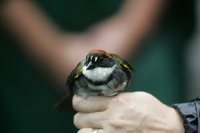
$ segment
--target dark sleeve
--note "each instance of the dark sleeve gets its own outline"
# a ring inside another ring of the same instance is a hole
[[[185,133],[200,133],[200,99],[198,98],[195,99],[187,103],[174,104],[173,107],[179,112],[182,117],[184,121],[184,123]]]

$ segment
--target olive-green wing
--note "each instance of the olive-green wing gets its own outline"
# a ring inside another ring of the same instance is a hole
[[[68,111],[73,109],[72,107],[72,103],[73,91],[71,86],[73,86],[73,82],[78,78],[79,78],[82,73],[82,69],[83,67],[84,61],[83,61],[79,63],[71,73],[68,77],[66,84],[66,85],[68,88],[66,93],[64,97],[55,105],[55,109],[59,111]]]
[[[74,83],[74,79],[75,81],[78,77],[79,79],[79,77],[82,73],[84,64],[85,61],[81,61],[75,68],[68,77],[66,84],[66,86],[70,86],[73,81]]]
[[[109,54],[120,64],[122,68],[126,73],[128,77],[129,80],[131,77],[131,73],[133,70],[133,69],[129,63],[122,58],[115,54],[111,54],[113,53]]]
[[[133,69],[129,63],[122,58],[115,54],[111,54],[114,59],[124,68],[130,71],[133,71]]]

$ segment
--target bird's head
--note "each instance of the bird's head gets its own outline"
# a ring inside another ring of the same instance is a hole
[[[108,53],[102,50],[93,50],[91,51],[90,51],[86,57],[85,63],[84,66],[86,69],[87,70],[91,70],[99,67],[104,68],[109,68],[114,66],[115,64],[114,59],[113,61],[112,55],[111,55]]]

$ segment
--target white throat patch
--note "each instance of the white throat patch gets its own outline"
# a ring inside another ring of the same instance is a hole
[[[107,80],[107,78],[111,75],[114,70],[116,66],[115,64],[113,67],[108,68],[98,67],[91,70],[86,70],[87,66],[84,66],[83,68],[83,72],[82,70],[83,75],[87,77],[89,79],[93,81],[103,81]]]

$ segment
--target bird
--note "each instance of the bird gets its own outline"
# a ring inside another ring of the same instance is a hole
[[[123,91],[131,80],[132,74],[133,69],[129,63],[122,58],[116,54],[111,53],[107,53],[106,51],[97,49],[99,50],[92,50],[87,54],[85,59],[79,62],[78,64],[68,77],[67,81],[66,82],[66,87],[67,87],[69,91],[68,95],[65,95],[61,101],[56,104],[57,111],[58,110],[64,110],[62,109],[68,106],[71,102],[73,95],[76,95],[81,97],[86,98],[90,96],[114,96]]]

